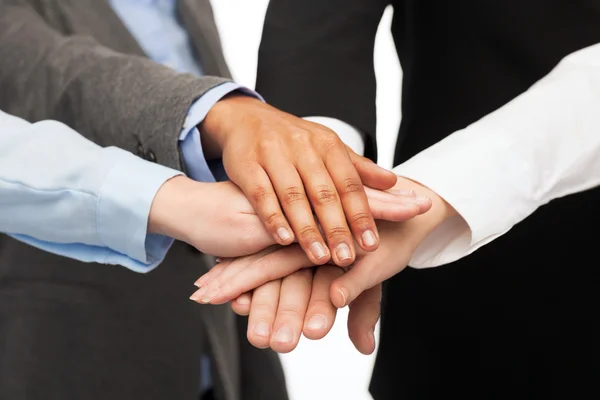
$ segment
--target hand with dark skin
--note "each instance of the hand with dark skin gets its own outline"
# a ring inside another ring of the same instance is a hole
[[[396,182],[396,175],[357,155],[340,140],[336,133],[321,125],[304,120],[278,110],[254,98],[240,94],[232,94],[217,103],[210,111],[200,126],[203,148],[207,159],[222,158],[227,175],[245,194],[275,242],[283,246],[297,241],[314,264],[324,264],[332,260],[336,265],[347,266],[354,262],[356,255],[355,242],[362,251],[374,251],[379,246],[379,236],[363,185],[380,190],[390,189]]]

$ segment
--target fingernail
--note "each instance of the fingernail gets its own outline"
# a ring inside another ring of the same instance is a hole
[[[253,330],[254,334],[255,334],[262,337],[269,337],[270,331],[269,325],[265,322],[261,321],[256,324]]]
[[[363,244],[366,246],[374,246],[376,243],[376,237],[374,233],[370,230],[368,230],[364,232],[362,236]]]
[[[348,295],[347,293],[347,289],[343,288],[339,288],[338,291],[342,297],[343,301],[342,307],[346,306],[347,304]]]
[[[282,227],[277,229],[277,234],[281,241],[285,241],[289,240],[292,236],[288,229]]]
[[[340,261],[342,261],[347,260],[352,258],[350,250],[348,246],[344,243],[338,245],[336,249],[336,253]]]
[[[217,257],[215,261],[216,263],[220,263],[222,261],[221,258]]]
[[[190,299],[195,301],[199,301],[207,290],[207,287],[202,287],[199,289],[190,296]]]
[[[310,249],[316,259],[320,259],[324,257],[325,257],[326,253],[324,248],[322,244],[318,242],[314,242],[314,243],[310,245]]]
[[[276,341],[282,343],[289,343],[293,341],[293,332],[291,328],[287,326],[282,326],[276,333],[274,339]]]
[[[312,330],[320,330],[324,328],[326,324],[326,318],[321,315],[316,315],[312,317],[311,317],[308,322],[306,326],[307,329]]]
[[[420,197],[416,197],[416,201],[420,204],[422,204],[431,201],[431,197],[429,196],[422,197],[424,196],[418,196]]]
[[[243,297],[239,297],[236,301],[238,304],[243,305],[249,305],[250,303],[250,301],[248,297],[244,296]]]
[[[368,336],[372,344],[375,345],[375,340],[374,333],[373,331],[369,331]]]
[[[206,303],[208,303],[212,301],[216,296],[219,292],[220,288],[216,287],[218,288],[212,288],[202,297],[201,302]]]

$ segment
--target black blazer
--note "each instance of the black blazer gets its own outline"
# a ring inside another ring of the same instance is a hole
[[[600,376],[600,323],[595,305],[600,297],[600,277],[596,248],[599,240],[593,230],[600,224],[600,191],[596,189],[551,202],[500,238],[467,257],[448,266],[423,270],[407,269],[386,283],[379,349],[371,389],[375,399],[439,399],[452,397],[485,399],[534,398],[577,398],[586,390],[599,397],[597,381]],[[383,11],[391,3],[394,7],[392,31],[403,71],[402,118],[395,158],[397,164],[507,103],[549,72],[565,55],[600,41],[600,0],[476,0],[450,1],[414,0],[272,0],[267,14],[259,58],[257,89],[275,106],[300,116],[319,115],[337,118],[358,128],[365,136],[368,157],[375,158],[375,102],[376,86],[373,65],[373,42]]]

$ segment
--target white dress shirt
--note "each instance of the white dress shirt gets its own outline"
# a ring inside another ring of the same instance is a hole
[[[600,185],[600,43],[566,56],[554,70],[524,93],[491,114],[455,133],[394,168],[396,174],[418,182],[436,192],[457,210],[459,216],[448,220],[436,229],[419,247],[411,259],[410,266],[417,268],[433,267],[456,261],[504,234],[535,211],[539,207],[555,199]],[[343,140],[354,141],[362,136],[354,128],[340,121],[323,119],[321,123],[336,131]]]

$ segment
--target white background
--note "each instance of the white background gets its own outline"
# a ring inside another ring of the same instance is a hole
[[[347,310],[340,310],[335,324],[330,334],[324,339],[316,342],[302,339],[298,347],[294,352],[282,356],[291,400],[364,400],[371,399],[367,389],[375,356],[366,357],[356,351],[347,337],[346,324]],[[225,54],[235,80],[239,83],[254,89],[256,74],[257,53],[268,0],[212,0],[215,15],[221,34]],[[377,98],[378,120],[377,133],[379,145],[379,164],[391,169],[393,151],[400,117],[400,89],[401,72],[389,30],[393,10],[388,9],[381,23],[376,42],[374,66],[379,84]]]

